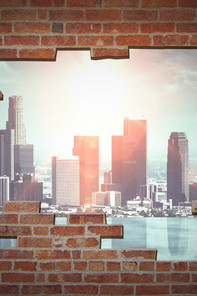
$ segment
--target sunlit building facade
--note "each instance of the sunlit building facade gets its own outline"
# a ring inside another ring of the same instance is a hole
[[[189,164],[188,145],[188,141],[185,132],[172,132],[168,141],[168,148],[167,171],[167,194],[168,200],[172,198],[172,205],[177,207],[180,202],[189,201],[189,179],[188,181],[189,173]]]
[[[66,205],[79,206],[80,204],[80,168],[79,157],[70,157],[62,158],[54,156],[52,158],[52,203],[55,205]]]
[[[92,202],[92,192],[94,192],[98,191],[99,187],[99,137],[97,136],[75,136],[74,138],[74,142],[73,155],[75,156],[79,156],[80,166],[80,204],[83,205],[91,204]]]
[[[147,124],[146,120],[142,119],[134,120],[135,119],[124,118],[124,131],[123,136],[112,136],[112,183],[117,184],[117,189],[121,192],[122,206],[126,206],[127,200],[133,199],[140,194],[140,187],[147,184]]]

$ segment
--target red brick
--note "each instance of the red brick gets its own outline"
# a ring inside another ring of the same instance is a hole
[[[183,10],[177,9],[173,10],[164,10],[160,11],[160,21],[171,21],[169,22],[176,21],[191,21],[195,19],[195,11],[193,10],[187,10],[181,9]]]
[[[157,35],[153,36],[154,45],[157,46],[176,46],[187,45],[188,41],[188,36],[184,35],[180,35],[176,34],[178,35],[165,35],[167,36]]]
[[[16,45],[30,45],[35,46],[39,45],[39,38],[40,40],[39,36],[18,36],[14,35],[16,36],[5,36],[4,39],[5,46]]]
[[[0,49],[0,60],[2,60],[6,59],[7,60],[12,59],[16,59],[17,57],[17,50],[15,49]]]
[[[190,274],[188,273],[165,273],[161,274],[157,274],[156,278],[157,282],[188,282],[190,279]]]
[[[50,31],[50,24],[45,22],[18,22],[14,24],[14,31],[17,33],[49,33]]]
[[[0,225],[5,224],[18,224],[18,215],[16,214],[0,214]]]
[[[89,264],[89,270],[93,272],[99,272],[104,271],[104,262],[102,261],[90,261]]]
[[[173,24],[175,23],[143,23],[145,24],[141,24],[141,32],[144,33],[156,33],[158,32],[163,33],[167,33],[174,32],[175,25]]]
[[[107,264],[107,270],[110,271],[120,271],[121,266],[120,262],[118,262],[108,261]]]
[[[36,273],[35,276],[35,282],[38,283],[42,283],[46,282],[45,273]]]
[[[14,295],[19,295],[19,286],[17,285],[9,285],[11,284],[7,285],[2,285],[1,283],[0,288],[0,294],[3,295],[9,295],[7,294]]]
[[[63,246],[63,242],[62,238],[56,237],[58,238],[54,238],[53,241],[53,246],[56,248],[61,248]]]
[[[139,273],[140,274],[136,273],[122,273],[121,276],[121,282],[124,283],[152,283],[154,280],[154,275],[149,273],[143,273],[145,274]]]
[[[114,38],[111,36],[101,36],[97,35],[99,36],[79,36],[78,39],[78,45],[81,46],[97,46],[95,47],[104,46],[109,46],[114,44]]]
[[[75,21],[79,21],[84,19],[84,15],[82,10],[49,10],[49,18],[50,20],[63,21],[69,21],[73,20]]]
[[[87,268],[87,262],[85,261],[75,261],[74,264],[74,270],[81,271],[85,271]]]
[[[150,262],[140,262],[139,269],[141,271],[154,271],[154,262],[148,261]]]
[[[86,274],[84,277],[84,281],[87,283],[118,283],[118,274],[106,273],[108,274],[101,273],[103,274]]]
[[[23,7],[27,6],[27,0],[8,0],[10,1],[6,0],[0,0],[0,7]]]
[[[101,24],[89,23],[88,24],[82,23],[67,23],[66,26],[66,32],[69,33],[73,33],[77,34],[84,33],[100,33],[101,31]],[[72,224],[71,222],[70,224]],[[79,224],[81,224],[80,222]]]
[[[0,226],[0,236],[14,236],[23,235],[21,236],[26,235],[24,236],[32,235],[32,232],[31,227],[27,226],[10,226],[4,225],[6,226]]]
[[[11,33],[12,31],[12,24],[10,23],[0,23],[0,33]]]
[[[64,286],[65,292],[67,294],[75,295],[79,294],[86,295],[98,295],[98,286],[96,285],[67,285],[69,286]]]
[[[133,295],[134,291],[134,287],[133,286],[125,285],[103,285],[101,286],[100,295]]]
[[[81,259],[81,251],[79,250],[75,250],[71,251],[72,253],[72,259]]]
[[[157,261],[156,264],[156,271],[161,271],[165,272],[166,271],[170,271],[171,269],[171,262],[169,261]]]
[[[136,287],[136,295],[163,295],[165,294],[170,295],[169,292],[169,286],[167,285],[154,285],[150,286],[152,285],[147,286],[145,285],[141,285]]]
[[[96,235],[98,235],[106,238],[115,237],[122,238],[123,236],[123,226],[115,225],[105,225],[103,226],[88,226],[88,231]]]
[[[75,36],[42,36],[41,39],[41,44],[45,46],[54,46],[56,47],[61,46],[75,46],[76,44],[76,40]]]
[[[59,261],[61,262],[56,262],[56,269],[63,271],[70,271],[71,269],[71,262],[67,261],[69,262]]]
[[[35,278],[34,274],[28,273],[2,273],[1,276],[2,282],[5,283],[33,283]]]
[[[190,40],[191,45],[196,46],[197,44],[197,35],[193,35],[191,38],[191,42]]]
[[[87,10],[85,16],[86,20],[93,21],[116,21],[121,20],[121,11],[119,10]]]
[[[66,250],[38,250],[36,253],[36,258],[40,260],[41,259],[46,259],[50,260],[57,259],[70,259],[70,252]]]
[[[67,0],[67,6],[70,7],[92,7],[90,8],[95,7],[101,7],[102,1],[103,0]]]
[[[123,13],[123,19],[127,21],[156,21],[158,18],[158,13],[157,11],[149,10],[125,10]]]
[[[85,248],[99,248],[100,246],[100,241],[99,239],[94,237],[89,237],[91,238],[68,238],[66,245],[69,248],[74,248],[78,249]]]
[[[41,9],[43,10],[38,10],[38,19],[41,20],[47,20],[48,18],[48,10],[45,10]]]
[[[180,271],[186,271],[187,269],[187,262],[183,262],[181,261],[179,262],[174,262],[173,265],[173,270]]]
[[[142,8],[173,8],[177,6],[177,0],[142,0]]]
[[[184,7],[197,8],[197,1],[195,0],[179,0],[179,5],[182,7]]]
[[[2,20],[35,20],[36,18],[36,10],[24,9],[9,9],[7,10],[2,10],[1,12],[1,16]]]
[[[120,49],[102,48],[93,48],[92,51],[92,56],[90,56],[94,59],[113,57],[114,58],[129,58],[129,53],[128,48],[124,49]]]
[[[66,236],[71,236],[84,235],[85,229],[83,226],[69,226],[65,225],[67,226],[55,226],[50,230],[51,234],[51,235]]]
[[[95,259],[117,259],[117,251],[115,250],[86,250],[88,251],[83,251],[83,258],[88,260]]]
[[[116,7],[120,7],[127,8],[125,7],[132,8],[137,8],[139,4],[139,1],[137,0],[104,0],[104,6],[107,7],[115,8]]]
[[[42,295],[49,295],[47,294],[53,295],[58,294],[62,295],[62,289],[61,285],[49,285],[43,284],[45,285],[27,285],[22,287],[22,294],[29,295],[33,294]]]
[[[197,271],[197,261],[195,261],[191,262],[193,261],[189,262],[189,270],[192,271]]]
[[[126,45],[129,46],[147,46],[151,44],[151,38],[149,36],[145,35],[121,35],[116,38],[116,42],[118,46]]]
[[[39,235],[43,236],[48,235],[49,229],[48,227],[36,226],[34,226],[33,229],[33,234],[35,235]]]
[[[197,282],[197,273],[193,274],[192,275],[192,280],[193,284],[195,282]]]
[[[128,33],[138,33],[139,29],[139,25],[136,23],[105,23],[107,24],[103,24],[103,32],[107,34],[111,34]]]
[[[57,7],[55,6],[59,7],[57,6],[61,7],[64,6],[64,0],[31,0],[30,5],[30,6],[35,7]]]
[[[33,259],[33,253],[34,255],[33,251],[25,250],[18,250],[10,249],[6,249],[4,250],[0,250],[0,258],[5,259]]]
[[[54,223],[54,215],[52,214],[24,214],[20,215],[20,220],[19,220],[21,224],[36,225],[42,224],[43,225],[53,225]]]
[[[52,240],[51,238],[41,237],[19,237],[18,240],[18,247],[27,248],[52,248]]]
[[[40,265],[40,269],[43,271],[50,271],[55,270],[55,262],[41,262]]]
[[[180,33],[196,33],[197,31],[197,23],[178,23],[180,24],[176,24],[176,31]]]
[[[176,285],[172,285],[172,294],[184,294],[182,295],[188,294],[192,294],[196,295],[197,287],[197,285],[192,285],[191,283],[187,285],[180,285],[182,284]]]
[[[14,268],[15,270],[24,271],[36,271],[37,266],[37,262],[27,261],[17,261],[15,262],[14,263]]]
[[[18,202],[12,201],[14,202],[4,202],[3,208],[3,212],[15,212],[19,213],[23,212],[30,213],[38,213],[40,208],[40,202]]]
[[[55,58],[55,50],[53,49],[49,49],[39,48],[37,49],[21,49],[19,52],[19,58],[23,59],[32,60],[54,60]]]
[[[90,224],[88,225],[94,224],[92,225],[99,224],[105,224],[106,222],[105,215],[103,214],[93,214],[95,213],[90,214],[84,213],[86,214],[70,214],[68,217],[68,224]]]
[[[123,261],[122,264],[122,270],[124,271],[131,272],[136,271],[138,267],[137,262],[133,261]]]
[[[6,271],[11,269],[12,265],[12,263],[7,261],[0,261],[0,271]]]
[[[81,282],[82,278],[82,275],[79,273],[52,273],[54,274],[49,274],[48,277],[48,281],[51,282],[56,283],[54,282],[59,283],[68,282],[72,283],[74,282],[78,283]]]

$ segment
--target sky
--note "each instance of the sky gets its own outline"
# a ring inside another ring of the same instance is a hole
[[[0,61],[0,89],[4,95],[4,101],[0,101],[0,129],[4,129],[8,115],[8,98],[14,95],[23,96],[23,113],[27,137],[27,143],[34,144],[35,161],[48,159],[53,155],[63,154],[68,156],[72,155],[74,135],[98,135],[100,142],[100,161],[111,161],[111,135],[123,135],[123,117],[129,117],[134,119],[144,117],[147,121],[147,141],[148,155],[150,159],[156,158],[167,159],[167,143],[171,132],[185,132],[189,142],[189,156],[197,159],[197,50],[169,49],[130,49],[130,59],[115,60],[111,59],[99,60],[91,60],[89,51],[58,51],[56,62]]]

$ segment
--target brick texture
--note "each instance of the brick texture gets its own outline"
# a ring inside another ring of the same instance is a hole
[[[69,225],[61,226],[54,225],[54,214],[40,213],[40,202],[4,202],[3,212],[0,216],[0,236],[17,237],[17,247],[0,249],[0,295],[106,295],[196,295],[197,287],[197,261],[177,261],[173,262],[156,260],[157,253],[155,249],[100,249],[102,237],[114,238],[119,237],[123,238],[123,227],[119,225],[106,225],[106,218],[104,214],[97,214],[89,212],[81,214],[70,214],[67,220]],[[106,5],[110,5],[110,1],[106,1]],[[31,1],[34,6],[36,1]]]
[[[0,60],[45,60],[54,61],[56,58],[56,50],[75,48],[82,49],[90,49],[92,59],[115,58],[128,58],[128,48],[156,48],[160,47],[167,48],[197,48],[197,39],[196,35],[197,29],[197,0],[12,0],[8,1],[4,0],[0,0]]]

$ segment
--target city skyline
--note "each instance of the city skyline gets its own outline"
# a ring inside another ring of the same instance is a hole
[[[35,145],[35,161],[46,156],[49,160],[52,155],[63,154],[71,155],[74,135],[98,135],[100,139],[100,161],[106,160],[111,161],[111,135],[122,135],[123,126],[122,122],[124,117],[128,116],[134,119],[144,116],[147,121],[148,147],[148,158],[153,157],[167,158],[167,143],[170,133],[174,131],[186,133],[189,143],[189,157],[197,157],[196,147],[197,143],[195,132],[197,128],[197,123],[195,111],[197,107],[197,102],[195,96],[197,85],[197,50],[130,50],[130,60],[113,60],[91,61],[88,51],[81,52],[75,51],[58,52],[57,62],[1,62],[0,75],[1,89],[4,94],[4,101],[0,103],[0,127],[4,130],[7,119],[8,97],[14,95],[23,96],[24,117],[27,133],[27,141]],[[64,129],[59,132],[60,127]]]

